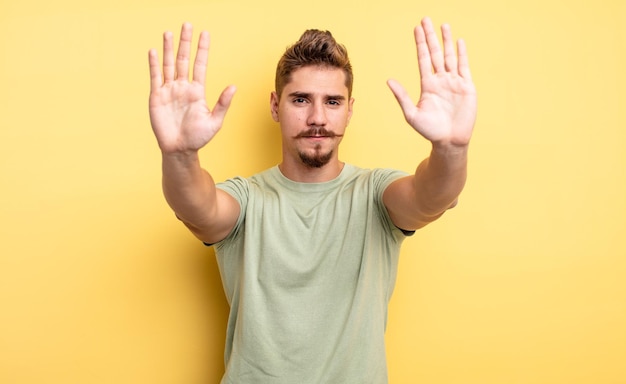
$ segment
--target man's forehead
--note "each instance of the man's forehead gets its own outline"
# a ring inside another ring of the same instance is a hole
[[[332,67],[310,66],[306,66],[293,71],[288,82],[283,90],[283,94],[290,94],[296,92],[310,94],[319,94],[342,95],[347,98],[348,90],[346,83],[346,73],[341,69]]]

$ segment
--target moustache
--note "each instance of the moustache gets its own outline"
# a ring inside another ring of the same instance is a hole
[[[337,134],[322,127],[313,127],[303,132],[302,132],[295,136],[295,138],[316,137],[326,137],[330,138],[341,137],[344,135]]]

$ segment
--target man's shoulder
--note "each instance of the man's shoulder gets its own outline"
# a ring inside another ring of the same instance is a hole
[[[274,166],[257,172],[253,174],[248,176],[244,176],[240,175],[230,177],[218,183],[218,185],[237,184],[243,184],[256,183],[261,182],[269,178],[276,177],[274,176],[277,166]]]
[[[373,180],[379,180],[396,179],[408,175],[408,173],[397,169],[389,168],[364,168],[350,164],[346,163],[345,166],[347,172],[343,172],[348,176],[352,178],[357,178],[361,177],[366,178]]]

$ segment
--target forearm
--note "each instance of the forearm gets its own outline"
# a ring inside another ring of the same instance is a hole
[[[163,176],[162,180],[163,192],[168,203],[177,215],[186,225],[199,228],[209,225],[208,221],[214,216],[212,212],[216,209],[217,204],[215,183],[209,173],[201,168],[197,152],[187,153],[162,153],[162,170]]]
[[[467,168],[468,146],[433,145],[430,156],[418,166],[413,179],[417,204],[421,211],[422,215],[436,217],[455,205],[459,195],[464,187],[467,176]]]

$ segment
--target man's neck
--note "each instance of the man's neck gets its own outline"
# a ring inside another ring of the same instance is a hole
[[[289,162],[284,160],[278,166],[282,174],[289,179],[296,182],[309,183],[317,183],[330,181],[339,176],[345,164],[337,159],[332,160],[322,167],[312,167],[299,162]]]

